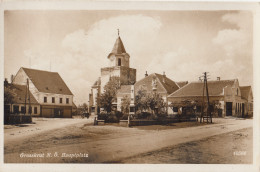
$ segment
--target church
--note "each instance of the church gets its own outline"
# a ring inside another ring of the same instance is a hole
[[[89,95],[89,102],[90,112],[93,114],[97,114],[99,109],[98,109],[96,100],[99,95],[104,91],[104,87],[109,80],[110,77],[115,76],[119,77],[120,87],[117,92],[117,101],[114,103],[118,111],[121,111],[121,103],[125,98],[129,98],[130,102],[130,113],[134,113],[134,102],[135,96],[140,89],[145,89],[149,92],[157,91],[161,95],[165,102],[167,102],[167,96],[180,88],[188,83],[187,81],[183,82],[175,82],[166,76],[165,72],[162,74],[153,73],[149,75],[146,73],[142,79],[136,82],[136,69],[130,67],[130,55],[126,51],[122,41],[118,33],[118,38],[117,38],[112,50],[107,57],[110,63],[109,67],[101,68],[101,77],[99,77],[93,85],[91,89],[91,93]]]
[[[107,58],[109,61],[109,67],[101,68],[101,75],[94,84],[91,89],[91,92],[89,96],[89,105],[91,112],[92,113],[97,114],[98,111],[97,104],[96,100],[99,95],[104,91],[104,87],[109,80],[110,77],[115,76],[119,77],[120,84],[121,88],[125,86],[130,86],[135,84],[136,80],[136,69],[132,68],[130,68],[130,56],[126,51],[118,32],[118,37],[111,52],[111,53],[108,54]]]

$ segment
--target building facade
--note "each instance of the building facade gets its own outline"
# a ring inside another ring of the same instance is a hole
[[[216,107],[214,105],[218,106],[218,111],[216,115],[220,117],[231,116],[240,117],[244,117],[250,113],[249,108],[245,108],[251,104],[253,100],[252,95],[248,96],[248,100],[242,97],[241,88],[239,85],[238,79],[233,80],[226,80],[208,81],[209,100],[212,107],[210,107],[213,112]],[[198,102],[195,108],[199,111],[201,111],[201,105],[203,100],[203,87],[204,83],[201,81],[196,82],[192,82],[184,86],[170,95],[168,97],[169,104],[175,109],[186,106],[187,102]],[[204,97],[204,102],[206,102],[206,97]],[[247,101],[250,100],[250,103]],[[205,91],[204,95],[206,95]]]
[[[11,84],[20,85],[26,85],[28,79],[29,85],[29,89],[32,95],[37,102],[40,106],[39,112],[39,116],[44,117],[58,117],[71,118],[72,116],[73,95],[72,93],[58,73],[32,69],[21,67],[13,79]]]

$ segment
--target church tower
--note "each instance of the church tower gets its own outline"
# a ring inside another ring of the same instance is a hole
[[[101,68],[101,94],[104,90],[104,87],[109,80],[110,77],[114,76],[118,76],[120,79],[120,84],[123,85],[133,85],[136,81],[136,69],[130,68],[130,56],[126,51],[122,41],[119,35],[119,29],[118,32],[118,38],[117,38],[112,50],[107,57],[110,63],[109,62],[110,66],[109,67]]]

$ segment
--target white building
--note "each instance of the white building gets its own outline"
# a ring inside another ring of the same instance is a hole
[[[34,98],[38,103],[40,107],[38,115],[44,117],[63,117],[68,118],[72,117],[73,95],[72,93],[63,80],[57,72],[53,72],[31,69],[21,67],[13,79],[11,84],[22,85],[27,85],[27,78],[29,82],[29,89],[31,93]]]

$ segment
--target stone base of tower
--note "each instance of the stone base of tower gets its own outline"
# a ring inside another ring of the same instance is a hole
[[[120,85],[131,85],[135,83],[136,81],[136,69],[130,68],[123,66],[116,66],[114,67],[106,67],[101,69],[101,92],[103,92],[103,89],[106,84],[109,80],[110,77],[114,76],[118,76],[120,79]]]

